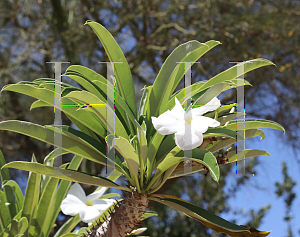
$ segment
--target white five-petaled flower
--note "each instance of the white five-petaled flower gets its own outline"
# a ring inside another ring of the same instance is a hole
[[[61,207],[60,205],[62,211],[65,215],[69,215],[74,216],[79,214],[82,221],[86,223],[91,223],[105,211],[109,207],[116,201],[112,199],[98,199],[102,196],[106,189],[105,187],[100,189],[99,191],[94,192],[87,196],[81,186],[77,182],[71,186],[71,187],[67,194],[66,198],[62,202]]]
[[[180,149],[185,150],[193,149],[201,145],[203,141],[203,133],[207,132],[208,127],[216,127],[220,126],[220,123],[214,119],[208,117],[200,116],[207,112],[215,110],[221,106],[220,100],[215,97],[205,105],[197,108],[192,109],[187,112],[185,112],[177,98],[175,96],[175,105],[172,111],[168,110],[162,114],[158,117],[151,117],[154,128],[162,135],[167,135],[175,133],[175,143]]]

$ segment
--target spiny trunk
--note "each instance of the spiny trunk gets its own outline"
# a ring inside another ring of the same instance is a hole
[[[140,221],[142,216],[145,212],[148,205],[148,200],[146,195],[135,193],[137,192],[128,193],[130,192],[123,192],[123,197],[124,199],[117,204],[114,209],[111,213],[109,217],[99,226],[95,228],[91,231],[87,237],[126,237],[128,233],[132,231],[137,228],[137,226]]]

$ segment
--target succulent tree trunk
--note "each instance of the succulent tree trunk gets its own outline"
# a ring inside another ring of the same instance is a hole
[[[106,220],[97,227],[93,228],[87,237],[126,237],[128,233],[136,229],[141,220],[142,215],[144,214],[148,205],[148,200],[146,195],[135,193],[137,192],[123,192],[123,197],[124,199],[117,204],[114,209]]]

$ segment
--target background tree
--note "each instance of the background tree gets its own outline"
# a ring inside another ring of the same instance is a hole
[[[180,1],[135,0],[103,1],[88,0],[68,1],[58,0],[44,1],[0,1],[0,79],[1,86],[23,80],[31,80],[43,77],[55,78],[52,64],[46,63],[52,61],[68,61],[72,64],[80,64],[89,67],[106,76],[106,67],[97,62],[108,60],[101,45],[89,28],[83,25],[86,20],[97,21],[106,27],[114,36],[123,50],[131,68],[136,86],[136,95],[140,98],[142,86],[152,83],[163,62],[175,46],[193,39],[203,42],[212,39],[218,40],[224,45],[214,49],[202,58],[201,63],[193,66],[193,82],[207,79],[232,66],[228,61],[241,61],[261,57],[272,60],[278,68],[263,68],[246,75],[246,79],[253,84],[254,88],[246,88],[246,111],[248,115],[273,120],[283,125],[287,132],[282,141],[296,149],[299,142],[299,120],[300,116],[299,101],[299,63],[297,59],[300,49],[299,45],[300,3],[296,0],[275,1],[271,0],[245,0],[241,1],[229,0],[209,0],[196,3],[190,0]],[[33,101],[15,93],[1,93],[0,120],[13,119],[26,120],[41,124],[53,124],[54,115],[51,108],[34,109],[31,113],[25,112]],[[169,189],[171,183],[166,183],[165,193],[183,192],[175,187],[201,182],[201,190],[205,188],[207,197],[196,195],[196,188],[181,194],[188,195],[196,204],[204,205],[216,213],[229,211],[229,207],[224,206],[228,197],[222,185],[218,188],[214,187],[207,187],[209,178],[197,177],[189,177],[180,184],[175,179],[171,180],[173,189]],[[15,160],[28,159],[34,153],[40,162],[53,148],[33,139],[14,133],[1,131],[0,146],[5,156]],[[176,236],[177,225],[191,225],[172,213],[165,212],[166,219],[160,228],[167,227],[171,230],[165,236]],[[235,90],[221,98],[223,103],[235,102]],[[247,181],[247,177],[237,179],[236,190]],[[226,176],[230,168],[222,167],[222,176]],[[171,217],[175,217],[176,228],[169,223]],[[156,229],[155,223],[150,223],[148,228]],[[63,123],[69,125],[69,121],[63,116]],[[203,229],[203,236],[210,235]],[[208,200],[214,195],[220,198]],[[96,174],[102,167],[97,167]],[[256,212],[255,216],[264,215]],[[63,80],[70,82],[65,76]],[[254,171],[257,164],[253,163]],[[181,230],[188,230],[182,226]],[[226,183],[226,177],[222,182]],[[182,82],[179,87],[183,87]]]

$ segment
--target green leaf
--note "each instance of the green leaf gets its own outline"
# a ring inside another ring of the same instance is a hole
[[[89,146],[97,150],[103,154],[106,152],[106,145],[105,145],[92,137],[85,133],[75,129],[69,126],[65,125],[55,126],[57,125],[45,125],[45,127],[50,129],[54,131],[54,126],[62,129],[64,134],[65,134],[71,138]],[[83,140],[84,142],[84,143],[82,142]]]
[[[167,195],[162,195],[158,194],[156,195],[151,195],[154,197],[149,197],[149,199],[163,204],[173,208],[183,213],[189,217],[197,220],[201,222],[202,224],[218,233],[224,233],[230,236],[256,236],[257,232],[252,232],[247,229],[241,226],[231,223],[220,217],[219,217],[204,209],[194,205],[182,199],[175,197]],[[257,235],[260,236],[266,236],[271,232],[259,232],[265,235]]]
[[[10,187],[6,186],[7,187],[2,187],[4,191],[4,194],[6,198],[6,202],[10,203],[10,205],[8,207],[10,215],[12,218],[16,215],[18,211],[16,205],[15,206],[15,201],[13,191]],[[5,165],[6,162],[2,152],[0,149],[0,178],[3,185],[5,181],[9,181],[11,179],[10,177],[9,170],[7,169],[2,169],[1,171],[2,166]]]
[[[54,226],[58,214],[60,210],[60,206],[62,201],[65,197],[68,191],[71,184],[71,182],[66,180],[61,180],[58,188],[56,194],[53,206],[53,208],[55,211],[55,213],[53,214],[50,226]],[[77,155],[74,155],[74,156],[68,167],[69,169],[76,170],[78,169],[83,159],[83,158]]]
[[[129,142],[129,141],[122,137],[118,137],[120,138],[115,138],[115,148],[122,156],[126,162],[129,168],[130,173],[134,183],[133,184],[134,186],[135,184],[138,190],[139,188],[138,176],[139,164],[139,158],[135,150]]]
[[[160,135],[162,134],[156,132],[149,143],[148,147],[147,158],[147,167],[149,171],[148,172],[147,179],[148,181],[151,175],[153,170],[153,166],[155,163],[155,157],[158,150],[161,145],[162,140],[163,142],[164,135]]]
[[[80,236],[80,235],[72,233],[67,233],[69,234],[65,234],[59,237],[76,237]]]
[[[255,60],[250,60],[246,62],[240,63],[220,73],[209,80],[204,82],[200,81],[191,85],[191,95],[192,97],[199,93],[200,92],[205,90],[219,83],[225,82],[228,81],[232,82],[236,84],[239,83],[240,86],[241,82],[241,81],[237,79],[238,77],[242,75],[239,70],[239,75],[237,72],[237,67],[243,64],[244,64],[244,73],[246,73],[261,67],[269,65],[275,65],[275,64],[268,60],[264,59],[253,59]],[[184,89],[180,89],[176,94],[176,96],[179,101],[183,101],[184,95]],[[175,103],[174,98],[174,94],[169,100],[168,102],[167,109],[174,107]],[[247,85],[250,84],[245,79],[243,85]],[[227,91],[227,88],[223,88],[226,89]]]
[[[90,81],[97,81],[101,82],[105,84],[107,83],[107,79],[100,74],[99,74],[91,69],[80,65],[72,65],[67,68],[66,72],[73,72],[78,74],[84,77]]]
[[[26,218],[24,217],[20,218],[22,219],[16,220],[18,219],[13,219],[11,223],[3,233],[1,234],[4,234],[0,236],[4,237],[11,237],[24,236],[24,232],[27,230],[28,226],[28,222]]]
[[[40,192],[41,176],[40,174],[30,172],[25,193],[24,204],[23,206],[22,217],[26,217],[28,222],[28,226],[32,225],[33,219],[33,215],[36,207],[37,207],[39,199]],[[35,165],[37,165],[36,160],[34,155],[33,154],[32,161],[33,162],[26,162]],[[13,162],[6,164],[7,168],[14,162]],[[28,230],[26,230],[25,236],[28,236]]]
[[[140,118],[141,115],[146,115],[147,108],[149,107],[149,102],[150,104],[149,97],[153,86],[147,86],[146,88],[146,86],[142,89],[143,91],[143,92],[140,102],[138,114],[138,118]]]
[[[228,86],[228,84],[224,83],[219,83],[212,86],[207,90],[198,98],[196,99],[194,103],[190,105],[190,107],[186,110],[189,110],[192,105],[194,109],[197,104],[198,106],[200,105],[202,106],[206,104],[212,100],[213,98],[218,96],[224,89],[224,88]],[[186,100],[182,102],[185,103],[185,101],[189,99],[190,98],[186,98]],[[193,98],[194,100],[194,97]]]
[[[206,150],[196,148],[192,150],[192,158],[188,159],[192,162],[195,162],[200,164],[205,167],[209,170],[212,177],[217,183],[219,179],[219,168],[216,159],[211,152],[210,152]],[[168,156],[158,165],[155,173],[154,176],[148,186],[147,189],[153,188],[155,183],[156,182],[161,178],[164,172],[171,168],[172,170],[174,167],[174,165],[178,164],[186,160],[184,156],[184,151],[182,151],[177,154],[177,156]],[[174,175],[179,176],[183,176],[187,174],[185,174],[183,165],[182,164],[182,169],[178,170]]]
[[[55,197],[57,185],[59,180],[56,178],[50,178],[47,183],[42,193],[39,201],[34,213],[34,221],[29,228],[29,233],[34,236],[38,236],[40,237],[47,236],[48,230],[53,228],[50,225],[50,221],[52,218],[53,214],[55,211],[53,207],[53,205]]]
[[[62,110],[74,122],[78,121],[83,124],[90,129],[103,138],[105,138],[106,134],[103,123],[99,120],[95,114],[88,111],[82,110],[77,110],[77,107],[80,107],[76,101],[66,98],[62,98]],[[16,84],[8,85],[2,88],[2,90],[7,90],[16,92],[24,94],[40,100],[48,104],[49,106],[54,107],[54,101],[53,96],[60,96],[60,94],[54,93],[50,90],[42,88],[37,88],[31,85],[22,84],[18,83]]]
[[[145,227],[141,228],[139,228],[134,230],[130,232],[130,237],[131,235],[135,236],[140,234],[147,230],[147,228]]]
[[[61,155],[67,154],[70,153],[70,152],[60,148],[57,148],[53,150],[44,158],[44,164],[46,164],[57,157]],[[61,149],[61,153],[58,153],[59,149]]]
[[[18,184],[13,180],[6,180],[3,184],[2,188],[6,187],[11,189],[11,190],[14,194],[16,202],[18,209],[18,213],[21,209],[22,211],[24,201],[24,197],[20,188]],[[11,205],[14,204],[13,202]]]
[[[31,104],[30,110],[35,109],[33,108],[38,108],[42,107],[51,106],[49,104],[40,100],[38,100],[34,102]]]
[[[8,226],[11,221],[11,217],[8,206],[5,204],[7,201],[5,195],[5,193],[0,190],[0,211],[1,209],[0,216],[0,224],[1,230],[3,230]]]
[[[246,149],[242,151],[232,151],[228,152],[227,158],[229,158],[228,164],[235,161],[244,159],[257,156],[266,155],[270,156],[271,155],[267,152],[262,150],[250,149]]]
[[[271,65],[275,65],[275,64],[268,60],[264,59],[254,59],[245,62],[239,63],[228,69],[227,70],[220,73],[209,80],[200,88],[202,90],[210,87],[213,85],[226,81],[235,79],[242,75],[242,70],[237,71],[239,70],[236,69],[242,65],[244,65],[244,74],[251,71],[261,67]]]
[[[78,225],[81,220],[79,216],[79,214],[75,215],[77,216],[72,217],[64,223],[56,233],[54,236],[55,237],[60,237],[65,234],[69,233]]]
[[[95,22],[87,21],[86,24],[90,26],[94,31],[101,42],[111,62],[123,62],[114,64],[115,71],[116,81],[121,95],[125,100],[131,109],[131,110],[136,118],[137,114],[136,101],[134,85],[132,77],[128,63],[122,51],[119,46],[114,39],[110,32],[101,25]]]
[[[6,163],[5,159],[1,150],[0,151],[0,175],[1,181],[2,183],[7,180],[11,180],[10,176],[9,171],[8,169],[1,169],[3,165],[7,164]]]
[[[210,128],[203,134],[203,138],[212,137],[216,136],[217,137],[226,137],[238,139],[242,139],[244,138],[240,134],[235,131],[229,130],[231,129],[223,128]]]
[[[196,161],[196,162],[201,164],[207,168],[208,168],[210,174],[214,180],[218,183],[219,178],[220,174],[219,171],[219,167],[217,163],[217,161],[215,157],[212,153],[208,151],[203,149],[196,148],[192,150],[192,157],[193,157],[192,161]],[[173,176],[175,175],[176,177],[181,176],[187,175],[189,174],[185,174],[184,169],[181,171],[173,172],[172,175]],[[179,157],[183,157],[184,155],[184,151],[180,151],[176,156]],[[202,160],[204,162],[197,162],[198,160]],[[193,172],[193,167],[192,169],[192,174]],[[198,171],[196,168],[196,172]],[[178,167],[176,168],[181,168],[179,167]]]
[[[70,98],[80,102],[80,103],[92,105],[91,107],[87,107],[83,109],[87,110],[92,112],[95,113],[105,126],[106,128],[107,126],[107,120],[106,113],[107,109],[106,104],[94,95],[88,92],[84,91],[79,92],[75,91],[74,91],[65,96],[64,98]],[[120,121],[116,115],[115,117],[115,130],[116,136],[121,136],[127,139],[128,139],[128,135],[123,125]],[[108,109],[111,110],[111,108]]]
[[[245,129],[249,129],[264,128],[268,128],[277,129],[282,131],[285,132],[285,129],[279,124],[273,121],[260,119],[244,119],[246,120],[241,119],[241,120],[230,121],[226,128],[228,129],[235,130],[237,125],[239,127],[245,124]]]
[[[6,121],[0,122],[0,130],[7,130],[17,132],[34,138],[50,144],[54,146],[54,132],[50,128],[46,128],[40,125],[34,124],[33,123],[14,120],[9,120],[11,121]],[[84,144],[65,135],[63,130],[57,130],[57,132],[62,133],[63,149],[75,154],[82,156],[92,161],[102,164],[106,165],[106,156],[94,148],[94,149]],[[109,161],[107,165],[112,165]]]
[[[143,179],[145,166],[144,165],[146,164],[148,148],[147,144],[146,133],[147,132],[142,129],[142,126],[146,127],[144,120],[141,127],[137,121],[136,120],[137,132],[138,144],[137,148],[138,152],[139,164],[140,170],[141,184],[143,184]]]
[[[97,85],[96,85],[87,77],[84,76],[86,75],[78,75],[77,73],[69,72],[68,71],[63,75],[66,76],[67,76],[75,81],[79,84],[89,92],[97,97],[102,101],[106,102],[106,100],[104,96],[104,94],[102,94],[100,89],[99,89]],[[80,92],[79,90],[78,92]]]
[[[65,71],[68,72],[64,75],[70,75],[70,73],[74,73],[73,74],[81,77],[85,80],[89,81],[93,86],[95,88],[100,92],[101,96],[98,96],[100,100],[104,101],[106,104],[107,92],[107,86],[111,87],[112,90],[114,90],[113,86],[111,83],[107,83],[108,81],[103,76],[88,68],[82,66],[76,65],[72,65]],[[128,106],[125,100],[124,100],[116,90],[114,91],[115,97],[116,113],[119,118],[122,122],[124,124],[127,119],[127,115],[131,121],[131,126],[134,122],[135,118],[131,110]],[[83,87],[87,89],[85,86]]]
[[[238,140],[231,138],[227,139],[215,141],[212,145],[209,145],[205,148],[208,150],[213,153],[237,142],[243,140],[238,138]],[[265,133],[260,129],[248,129],[246,130],[245,131],[245,139],[246,139],[257,136],[261,136],[261,139],[264,139],[265,137]]]
[[[114,94],[115,98],[116,113],[119,118],[121,118],[122,115],[123,120],[121,121],[127,121],[125,122],[130,125],[127,126],[132,126],[132,124],[135,129],[134,124],[134,122],[136,119],[134,115],[126,102],[120,95],[116,90]],[[107,89],[106,84],[103,83],[99,81],[94,81],[94,82],[98,87],[104,91],[105,95],[107,95]],[[118,113],[120,113],[120,117],[119,115]],[[136,131],[132,131],[130,132],[134,132]],[[129,123],[130,120],[131,123]],[[129,117],[129,121],[128,120]]]
[[[121,198],[121,195],[117,193],[109,193],[105,195],[103,195],[99,198],[102,199],[108,199],[113,197],[117,197]]]
[[[115,101],[114,99],[116,106],[116,114],[120,120],[127,130],[128,132],[129,130],[129,125],[127,119],[127,114],[132,121],[133,122],[135,118],[127,104],[124,99],[120,96],[118,92],[115,91],[112,84],[110,83],[104,78],[105,82],[105,83],[100,80],[91,81],[89,77],[88,76],[89,74],[93,74],[88,71],[88,70],[80,68],[80,70],[78,66],[76,68],[81,71],[79,72],[66,72],[65,75],[75,80],[92,94],[96,96],[102,101],[106,104],[107,104],[107,86],[111,87],[111,90],[114,91]],[[88,72],[88,75],[86,75],[84,75],[84,72]]]
[[[156,212],[152,211],[146,211],[142,216],[141,221],[142,221],[149,218],[154,216],[158,216],[158,214]]]
[[[161,144],[158,148],[155,159],[157,165],[158,164],[167,156],[167,155],[173,148],[177,146],[175,143],[174,135],[172,133],[171,135],[167,135]]]
[[[128,188],[122,187],[113,182],[106,178],[100,176],[96,176],[81,172],[75,170],[63,169],[56,167],[48,166],[43,164],[27,162],[20,161],[16,161],[14,162],[10,162],[3,167],[8,168],[13,168],[20,169],[37,173],[69,181],[77,182],[85,184],[93,185],[98,186],[103,186],[111,188],[122,189],[120,190],[132,191]]]
[[[220,125],[224,125],[225,123],[234,119],[241,116],[244,116],[244,113],[240,112],[235,112],[233,113],[227,113],[222,116],[218,117],[218,119],[217,119],[220,123]]]

